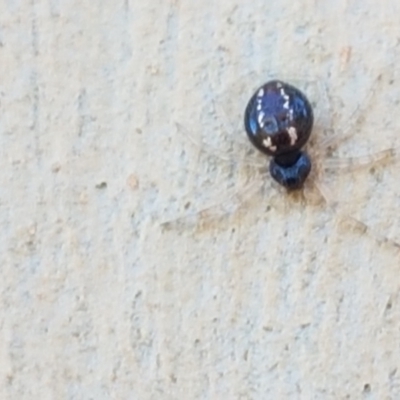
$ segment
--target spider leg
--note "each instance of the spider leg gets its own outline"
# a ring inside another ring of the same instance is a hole
[[[397,159],[400,153],[400,148],[390,148],[381,151],[370,154],[352,157],[340,158],[331,158],[324,161],[323,169],[342,169],[355,170],[361,168],[368,167],[368,168],[380,163],[392,161]]]
[[[225,127],[214,135],[219,137],[218,138],[219,145],[214,145],[204,140],[200,137],[191,133],[184,125],[178,122],[174,122],[178,133],[187,138],[189,142],[197,148],[200,152],[211,156],[224,162],[232,164],[237,163],[243,163],[250,166],[257,167],[261,167],[266,165],[265,156],[262,155],[254,149],[246,137],[246,134],[243,127],[242,132],[238,131],[227,131]],[[222,109],[221,112],[218,116],[222,115]],[[216,105],[216,110],[219,110]],[[215,106],[214,100],[212,101]]]
[[[233,187],[230,192],[222,191],[218,197],[223,197],[224,201],[216,201],[201,209],[194,212],[181,215],[171,219],[160,222],[161,227],[168,230],[180,227],[202,225],[209,225],[222,218],[235,213],[241,206],[251,199],[256,192],[260,190],[263,184],[263,181],[260,176],[258,179],[255,179],[238,189]]]
[[[394,248],[400,252],[400,244],[399,242],[380,233],[365,223],[358,219],[353,216],[347,214],[343,214],[340,219],[345,225],[349,227],[360,231],[360,233],[365,234],[370,236],[377,242],[384,245],[388,245]]]
[[[236,163],[243,163],[251,166],[258,167],[265,165],[265,156],[263,156],[255,149],[253,147],[247,137],[243,123],[243,118],[240,118],[240,123],[236,127],[230,122],[227,114],[223,107],[213,99],[212,101],[217,117],[222,120],[223,130],[223,138],[225,142],[224,147],[238,147],[237,151],[233,151],[235,155],[234,159]]]
[[[230,163],[233,162],[232,158],[225,156],[221,150],[201,140],[201,139],[190,133],[188,129],[183,125],[181,123],[175,122],[176,127],[178,132],[188,139],[200,152],[205,152],[210,155],[222,161]]]
[[[325,138],[320,142],[319,147],[323,151],[327,152],[327,151],[336,149],[339,145],[347,140],[353,136],[354,131],[354,127],[358,126],[362,121],[365,117],[365,113],[363,112],[368,106],[371,101],[375,96],[378,90],[381,83],[382,76],[380,73],[373,81],[369,90],[366,98],[364,98],[363,103],[358,105],[352,112],[348,118],[351,123],[349,127],[345,130],[343,134],[339,135],[333,134]]]
[[[220,135],[224,142],[223,147],[235,149],[234,154],[235,162],[242,163],[256,167],[265,166],[265,157],[260,154],[251,144],[247,137],[244,125],[244,114],[245,106],[250,97],[251,93],[249,90],[248,81],[238,78],[234,83],[226,85],[230,88],[219,93],[215,91],[211,99],[211,104],[215,115],[220,122],[222,128]]]
[[[377,242],[381,244],[388,245],[400,252],[400,242],[397,241],[382,234],[372,227],[354,216],[348,213],[341,211],[338,206],[339,204],[334,198],[332,191],[327,185],[320,182],[314,182],[316,188],[319,192],[324,200],[326,205],[333,211],[335,215],[341,223],[353,230],[358,230],[361,234],[365,234],[373,238]],[[353,197],[352,201],[358,203]]]

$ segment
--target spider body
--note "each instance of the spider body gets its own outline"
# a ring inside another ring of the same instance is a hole
[[[314,119],[312,107],[306,96],[298,88],[279,80],[274,80],[266,83],[257,89],[249,101],[245,110],[244,125],[250,142],[261,152],[272,157],[269,170],[274,180],[289,190],[300,189],[304,183],[311,170],[311,162],[308,155],[301,150],[308,140],[312,131]]]

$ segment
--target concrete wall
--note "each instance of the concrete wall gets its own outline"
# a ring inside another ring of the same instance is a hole
[[[239,1],[31,0],[5,0],[0,6],[0,135],[1,139],[0,178],[1,257],[0,280],[0,399],[230,399],[400,399],[399,191],[398,176],[399,117],[400,3],[394,0],[314,1]],[[301,195],[289,195],[273,184],[267,173],[258,173],[249,163],[263,158],[256,154],[240,157],[251,147],[242,139],[242,111],[253,90],[271,76],[283,76],[301,86],[313,80],[328,91],[328,101],[318,89],[314,100],[318,118],[309,150],[316,173]],[[369,163],[370,157],[347,162],[342,158],[367,155],[390,148],[395,150],[380,163]],[[335,151],[325,151],[322,138],[346,136]],[[342,157],[330,172],[323,172],[324,160]]]

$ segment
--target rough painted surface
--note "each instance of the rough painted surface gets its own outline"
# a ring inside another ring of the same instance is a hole
[[[400,256],[395,241],[400,241],[398,165],[391,160],[364,168],[347,168],[314,178],[330,205],[318,201],[318,192],[311,184],[304,196],[288,197],[264,175],[265,188],[246,199],[242,187],[254,188],[260,178],[245,162],[230,164],[201,152],[187,137],[201,138],[221,149],[221,137],[242,125],[243,100],[272,73],[301,82],[315,78],[329,89],[330,107],[320,107],[320,127],[349,133],[349,139],[340,143],[337,154],[356,157],[399,145],[398,107],[400,99],[398,1],[277,1],[227,2],[34,0],[30,2],[8,0],[0,4],[0,135],[2,142],[0,163],[1,273],[0,399],[400,399]],[[217,207],[202,210],[213,201],[233,212],[216,216]],[[310,153],[317,164],[325,160],[317,143]],[[228,155],[241,159],[235,145]],[[321,128],[313,133],[325,137]],[[160,221],[173,221],[161,228]],[[236,198],[242,206],[235,211]],[[349,120],[356,124],[348,131]]]

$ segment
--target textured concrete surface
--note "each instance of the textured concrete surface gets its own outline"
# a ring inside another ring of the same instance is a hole
[[[245,162],[227,163],[202,151],[189,137],[208,143],[208,148],[242,161],[240,139],[243,104],[255,88],[273,73],[301,83],[314,78],[329,90],[329,103],[317,96],[315,102],[319,118],[310,152],[316,165],[324,166],[325,156],[319,139],[347,133],[348,138],[327,156],[354,157],[399,146],[400,55],[399,2],[370,0],[338,1],[147,1],[7,0],[0,4],[0,50],[1,224],[0,399],[235,399],[400,399],[400,288],[398,155],[369,167],[334,169],[311,180],[303,196],[288,196]],[[247,199],[243,188],[256,186],[260,179],[266,185]],[[218,214],[207,204],[226,205],[231,212]],[[320,200],[316,186],[327,195],[328,204]],[[226,141],[226,131],[237,136]]]

